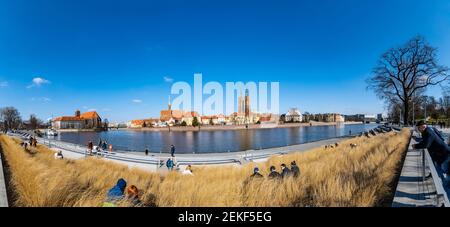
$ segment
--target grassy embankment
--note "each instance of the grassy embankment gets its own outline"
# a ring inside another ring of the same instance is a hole
[[[275,165],[278,169],[281,163],[289,164],[293,159],[300,165],[301,177],[297,179],[289,179],[279,182],[260,180],[244,183],[256,164],[252,163],[241,167],[194,167],[194,176],[185,176],[175,172],[169,174],[163,178],[158,174],[130,168],[112,162],[94,158],[79,160],[55,160],[52,151],[41,145],[28,151],[20,147],[17,141],[4,135],[0,135],[0,143],[11,175],[10,190],[14,196],[14,206],[101,206],[107,192],[116,182],[118,178],[124,177],[129,185],[134,184],[141,190],[141,198],[145,206],[378,206],[385,205],[392,195],[401,162],[409,141],[410,132],[405,129],[400,133],[388,133],[375,136],[371,138],[362,137],[350,139],[343,142],[336,148],[330,149],[318,148],[305,152],[273,157],[265,163],[258,164],[263,175],[267,175],[269,165]],[[355,149],[350,148],[350,143],[359,144]],[[125,201],[122,206],[130,205]]]

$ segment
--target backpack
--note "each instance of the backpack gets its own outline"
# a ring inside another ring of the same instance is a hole
[[[445,142],[444,136],[442,134],[439,130],[434,127],[432,127],[433,130],[440,139]]]

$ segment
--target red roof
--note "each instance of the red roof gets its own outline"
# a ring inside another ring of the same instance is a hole
[[[161,110],[160,115],[160,120],[163,121],[169,121],[171,117],[171,111],[169,110]]]
[[[61,116],[63,117],[58,117],[53,120],[55,121],[80,121],[81,119],[82,118],[71,116]]]
[[[183,116],[183,112],[179,110],[172,110],[172,117],[175,119],[180,120]]]
[[[80,115],[80,117],[72,116],[64,116],[58,117],[53,119],[53,121],[79,121],[87,119],[95,119],[100,117],[96,111],[90,111],[92,112],[87,112]]]
[[[215,115],[211,115],[213,116],[203,116],[201,117],[202,121],[204,118],[205,120],[210,119],[217,119],[219,118]]]
[[[91,119],[98,118],[99,116],[96,111],[90,111],[92,112],[87,112],[80,115],[80,118],[85,119]]]
[[[132,120],[131,123],[135,125],[143,125],[144,121],[145,120]]]
[[[198,113],[194,111],[188,111],[183,113],[183,117],[198,117]]]

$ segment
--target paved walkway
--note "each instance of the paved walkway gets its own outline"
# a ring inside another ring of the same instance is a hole
[[[3,171],[2,160],[2,156],[0,153],[0,207],[8,207],[8,203],[6,187],[5,177]]]
[[[309,150],[317,147],[335,143],[349,138],[347,137],[343,137],[324,140],[302,144],[283,147],[237,152],[212,153],[200,154],[176,154],[175,160],[181,170],[187,165],[241,165],[250,162],[263,162],[267,160],[272,156],[281,155],[293,152],[300,152]],[[151,153],[147,156],[143,153],[137,153],[121,151],[115,151],[112,153],[105,153],[101,155],[104,159],[127,165],[131,167],[136,167],[153,171],[158,171],[165,170],[165,161],[171,156],[168,154]],[[87,147],[60,141],[38,138],[38,142],[47,146],[56,151],[62,151],[65,158],[78,159],[86,157],[86,148]]]
[[[422,150],[413,150],[411,145],[416,143],[412,138],[405,158],[405,159],[400,178],[397,187],[392,207],[435,207],[437,204],[437,195],[432,177],[424,181],[423,180]],[[425,167],[425,174],[427,175],[431,172],[427,165]]]

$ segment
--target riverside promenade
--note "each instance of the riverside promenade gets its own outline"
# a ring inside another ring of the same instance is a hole
[[[415,140],[412,137],[408,149],[404,162],[392,205],[392,207],[432,207],[441,206],[446,203],[439,194],[438,192],[443,190],[436,190],[436,183],[442,184],[437,174],[431,169],[430,164],[431,158],[425,156],[427,151],[413,149],[411,145],[416,144]],[[425,178],[424,176],[431,174],[432,173],[432,177]],[[428,162],[423,160],[428,159]],[[418,134],[414,132],[416,136]]]
[[[6,185],[5,176],[3,170],[4,170],[3,167],[2,161],[3,163],[1,152],[0,155],[0,207],[8,207],[8,200],[7,196]],[[0,148],[1,150],[1,146]]]
[[[323,140],[302,144],[274,148],[255,150],[251,150],[236,152],[210,153],[184,154],[176,154],[175,161],[178,167],[181,169],[188,165],[234,165],[239,166],[251,162],[264,162],[273,156],[282,155],[294,152],[300,152],[309,150],[318,147],[339,142],[350,137],[341,137],[331,139]],[[166,171],[165,162],[171,155],[167,153],[149,153],[148,157],[144,153],[128,152],[116,150],[111,153],[107,152],[95,155],[107,160],[126,165],[152,171]],[[79,159],[87,157],[86,153],[87,147],[75,144],[43,138],[38,138],[39,143],[47,146],[54,151],[62,151],[64,157],[71,159]],[[17,134],[10,134],[11,136],[22,137]]]

